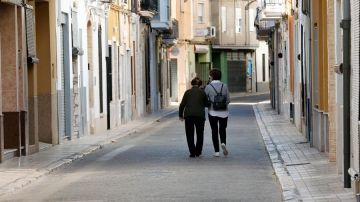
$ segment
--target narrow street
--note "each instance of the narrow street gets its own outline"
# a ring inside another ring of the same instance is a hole
[[[228,126],[228,143],[229,157],[212,157],[213,151],[208,121],[206,122],[203,154],[200,158],[190,159],[188,155],[183,123],[179,121],[176,113],[163,119],[140,132],[123,138],[118,141],[63,168],[58,170],[23,189],[10,195],[5,195],[0,201],[53,201],[281,201],[281,190],[273,170],[258,127],[251,104],[268,99],[268,95],[257,95],[259,96],[233,98],[230,108],[230,116]]]

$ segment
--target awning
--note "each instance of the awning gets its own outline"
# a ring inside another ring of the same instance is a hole
[[[1,3],[5,3],[12,4],[20,6],[24,5],[23,4],[23,0],[0,0]]]
[[[195,45],[194,48],[194,52],[197,53],[208,53],[209,51],[209,46],[207,45]]]

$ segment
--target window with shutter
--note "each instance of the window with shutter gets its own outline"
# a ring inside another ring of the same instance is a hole
[[[236,26],[236,33],[241,33],[242,21],[242,17],[241,8],[236,8],[235,11],[236,13],[235,14],[236,18],[235,16],[236,24],[235,24]]]
[[[26,26],[26,39],[27,53],[28,63],[37,63],[38,61],[38,59],[36,57],[35,41],[34,36],[34,23],[33,10],[31,7],[27,7],[25,10]]]

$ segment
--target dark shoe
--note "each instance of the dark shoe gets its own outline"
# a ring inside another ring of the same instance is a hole
[[[188,156],[191,158],[195,158],[195,156],[196,155],[192,154]]]

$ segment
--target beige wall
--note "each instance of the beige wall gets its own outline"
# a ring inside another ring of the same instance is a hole
[[[328,63],[329,67],[328,72],[328,87],[329,97],[328,101],[329,109],[329,161],[336,161],[336,102],[336,95],[335,72],[335,67],[334,69],[335,61],[335,43],[334,10],[334,0],[328,0],[328,14],[327,18],[328,30],[327,35],[328,33],[328,41],[327,39],[328,47],[328,58],[329,62]]]
[[[177,5],[178,9],[177,9],[179,25],[179,41],[192,38],[192,32],[193,28],[191,18],[192,20],[192,14],[191,10],[192,8],[191,1],[187,1],[185,2],[181,1],[177,1]]]
[[[258,46],[258,42],[256,36],[255,27],[252,32],[249,30],[250,26],[253,27],[253,20],[255,19],[257,3],[255,2],[249,5],[249,10],[245,10],[245,7],[249,1],[235,0],[229,1],[211,1],[211,13],[213,25],[217,27],[216,37],[214,40],[214,44],[226,45],[231,46]],[[240,9],[241,15],[241,30],[239,33],[236,29],[236,8]],[[222,7],[225,7],[226,11],[226,28],[224,31],[222,28]],[[249,14],[251,9],[252,11],[252,17],[249,25]]]
[[[45,3],[36,3],[36,17],[35,15],[36,23],[36,39],[37,55],[39,59],[39,63],[37,64],[38,70],[37,74],[39,79],[37,80],[38,86],[38,95],[42,96],[47,95],[51,93],[51,78],[51,61],[50,40],[49,32],[50,30],[49,14],[48,3],[44,2]]]
[[[194,10],[192,17],[193,26],[193,30],[189,30],[193,32],[194,32],[195,29],[207,29],[210,25],[211,27],[210,10],[210,4],[209,0],[195,0],[193,6],[193,12]],[[203,21],[202,22],[198,20],[198,8],[200,3],[204,5]],[[198,37],[194,36],[193,39],[193,41],[198,41],[200,42],[205,41],[206,38],[204,37]]]
[[[108,20],[108,37],[109,41],[116,41],[118,42],[120,40],[119,35],[120,28],[119,25],[120,25],[119,20],[119,14],[120,8],[118,5],[112,4],[111,3],[110,10]]]
[[[35,102],[38,106],[38,130],[39,140],[45,142],[52,144],[58,144],[57,115],[57,103],[56,80],[56,63],[57,59],[56,50],[56,33],[55,35],[56,27],[55,18],[56,12],[55,7],[56,1],[35,1],[34,6],[36,24],[35,25],[36,46],[37,56],[39,59],[39,63],[35,65],[36,75],[37,76],[33,77],[34,72],[30,72],[29,76],[37,82],[33,85],[37,92],[34,91],[28,94],[36,96]]]

